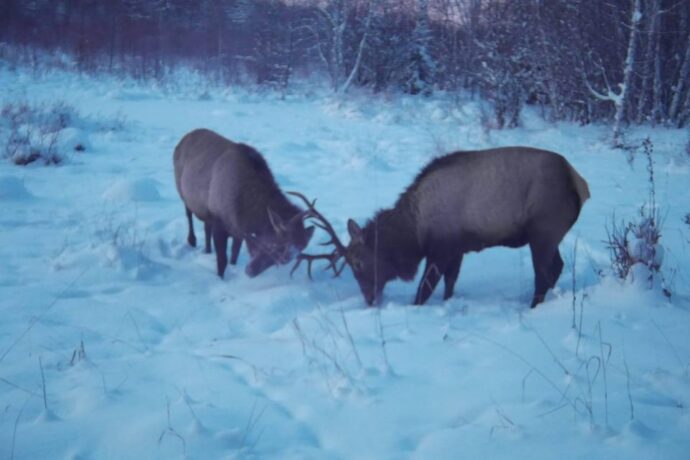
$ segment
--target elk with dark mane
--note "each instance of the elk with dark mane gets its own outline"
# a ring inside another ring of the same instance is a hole
[[[543,301],[547,290],[553,288],[562,271],[563,262],[557,246],[575,222],[584,203],[590,196],[588,184],[560,154],[528,147],[506,147],[481,151],[457,152],[435,159],[421,171],[413,182],[400,196],[393,208],[381,210],[361,228],[352,218],[348,220],[347,227],[351,240],[346,248],[322,215],[315,213],[314,204],[303,198],[311,214],[330,235],[335,248],[332,253],[319,255],[299,254],[295,268],[301,261],[328,260],[329,266],[336,270],[336,263],[342,256],[351,268],[367,303],[371,305],[379,301],[385,284],[396,277],[409,281],[415,277],[420,261],[427,259],[414,301],[418,306],[426,302],[443,276],[445,284],[444,299],[452,297],[464,254],[496,246],[518,247],[529,245],[535,274],[535,285],[531,308]]]

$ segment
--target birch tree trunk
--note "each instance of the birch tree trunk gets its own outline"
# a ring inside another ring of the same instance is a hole
[[[341,93],[345,93],[349,87],[359,70],[364,50],[369,32],[374,6],[373,1],[369,3],[369,10],[365,21],[365,25],[362,37],[359,44],[356,58],[352,68],[346,81],[337,91]]]
[[[651,3],[648,21],[647,43],[644,60],[644,66],[642,80],[640,100],[637,109],[637,122],[641,123],[649,118],[650,111],[648,111],[649,102],[654,92],[653,85],[657,84],[654,78],[656,61],[654,54],[658,46],[659,37],[658,34],[658,26],[660,10],[660,0],[651,0]]]
[[[639,24],[641,17],[640,0],[632,0],[632,7],[630,24],[631,28],[627,52],[624,69],[623,81],[620,87],[619,97],[617,99],[613,133],[613,141],[614,145],[620,145],[621,130],[621,126],[628,107],[630,90],[635,68],[635,58],[639,33]]]
[[[678,117],[681,107],[682,96],[689,78],[690,78],[690,34],[688,34],[686,49],[686,51],[676,84],[673,88],[673,96],[669,111],[669,121],[674,122],[678,122]]]
[[[652,109],[651,117],[654,124],[662,121],[664,116],[663,114],[662,99],[663,82],[661,72],[661,60],[660,39],[657,35],[655,45],[654,68],[653,104]]]
[[[368,9],[363,31],[357,47],[357,52],[351,69],[346,69],[345,58],[345,39],[348,18],[355,4],[350,0],[332,0],[328,3],[318,6],[318,11],[329,29],[327,40],[331,41],[326,46],[328,50],[328,55],[320,51],[320,58],[325,61],[330,75],[333,88],[336,93],[344,93],[349,87],[356,76],[361,64],[362,56],[367,40],[374,7],[376,0],[370,0],[367,5]],[[321,41],[324,38],[317,34],[317,40]]]

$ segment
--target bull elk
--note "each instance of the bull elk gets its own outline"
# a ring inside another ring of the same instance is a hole
[[[319,255],[299,254],[293,272],[304,259],[311,265],[314,260],[325,259],[338,276],[337,263],[342,256],[352,270],[367,303],[371,305],[379,301],[385,284],[396,278],[412,281],[423,258],[427,261],[414,301],[418,305],[426,303],[442,276],[445,283],[444,300],[452,297],[464,254],[496,246],[516,248],[529,245],[535,274],[535,285],[531,308],[542,302],[548,289],[553,288],[564,266],[557,246],[575,222],[585,201],[590,197],[587,183],[560,154],[526,147],[506,147],[481,151],[455,152],[434,160],[424,167],[409,187],[401,194],[393,208],[379,211],[361,228],[352,218],[346,222],[351,243],[345,248],[326,220],[305,197],[300,197],[307,203],[309,216],[328,232],[335,247],[332,253]]]
[[[304,212],[288,200],[278,186],[264,158],[253,148],[247,145],[233,142],[208,129],[197,129],[185,135],[175,148],[173,157],[176,186],[185,206],[189,227],[188,242],[191,246],[196,247],[192,218],[193,214],[204,223],[205,237],[205,251],[210,254],[212,238],[216,251],[217,275],[223,278],[227,263],[227,239],[233,237],[230,264],[236,264],[243,240],[246,240],[251,259],[245,270],[248,276],[253,277],[275,264],[285,264],[306,247],[314,231],[314,227],[304,228]]]

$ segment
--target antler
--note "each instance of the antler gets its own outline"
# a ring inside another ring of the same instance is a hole
[[[326,260],[330,263],[323,269],[327,270],[331,267],[334,271],[334,277],[339,276],[346,264],[345,260],[338,268],[337,263],[346,253],[346,248],[339,239],[335,231],[330,223],[324,216],[315,209],[316,198],[310,202],[304,195],[298,192],[288,191],[287,193],[301,199],[307,205],[307,210],[302,213],[302,218],[305,219],[311,218],[315,219],[314,224],[328,233],[330,240],[320,244],[323,246],[334,245],[335,249],[330,254],[299,254],[296,259],[296,262],[291,271],[291,275],[295,272],[300,265],[302,261],[307,261],[307,270],[309,278],[312,279],[311,272],[311,265],[316,260]]]
[[[290,273],[291,277],[300,265],[302,261],[307,261],[307,272],[310,279],[312,279],[311,270],[312,263],[316,260],[328,260],[329,264],[323,269],[326,270],[333,267],[335,277],[339,276],[343,270],[346,264],[345,260],[338,268],[336,265],[341,256],[335,251],[329,254],[321,254],[315,255],[302,253],[297,255],[295,264]]]

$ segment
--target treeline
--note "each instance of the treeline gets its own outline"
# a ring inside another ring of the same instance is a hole
[[[18,50],[44,49],[70,53],[80,71],[124,72],[140,78],[163,78],[168,71],[182,64],[194,66],[221,82],[258,84],[286,88],[298,77],[315,73],[326,76],[335,91],[345,92],[351,86],[369,87],[375,92],[393,90],[426,96],[436,90],[473,92],[493,103],[497,127],[516,126],[525,103],[541,107],[545,117],[555,120],[574,120],[584,123],[600,120],[613,120],[617,131],[626,123],[661,123],[683,127],[690,122],[690,0],[216,0],[0,0],[0,40]]]

